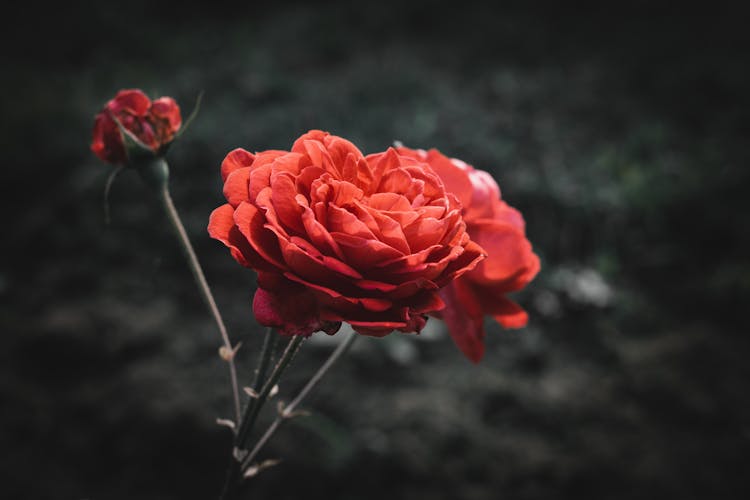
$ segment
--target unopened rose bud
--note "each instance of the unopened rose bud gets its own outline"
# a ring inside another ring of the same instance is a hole
[[[115,97],[107,103],[95,119],[91,149],[99,158],[108,163],[119,164],[127,163],[139,156],[154,157],[162,156],[177,134],[182,124],[180,108],[172,97],[163,97],[152,101],[141,91],[137,89],[120,90]]]

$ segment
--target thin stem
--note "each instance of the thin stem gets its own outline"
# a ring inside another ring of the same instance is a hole
[[[268,327],[266,330],[257,370],[255,375],[255,379],[253,384],[253,388],[256,392],[260,390],[265,380],[268,367],[270,363],[278,336],[273,334],[272,328]]]
[[[260,410],[266,401],[271,390],[278,381],[285,369],[294,357],[305,337],[296,334],[290,341],[284,351],[279,361],[270,375],[257,397],[254,404],[250,405],[244,415],[236,437],[236,444],[240,449],[244,449],[244,442],[252,429],[258,416]]]
[[[297,407],[317,384],[338,358],[346,352],[352,344],[356,338],[357,334],[352,331],[344,341],[340,343],[334,351],[308,382],[294,399],[293,401],[286,405],[279,415],[268,428],[251,451],[243,461],[241,469],[242,470],[249,466],[262,448],[283,422],[292,416],[294,411]]]
[[[236,422],[240,422],[241,416],[239,388],[234,360],[234,350],[229,338],[227,330],[189,238],[170,195],[167,185],[164,183],[162,188],[159,192],[159,197],[176,234],[202,296],[212,315],[220,333],[227,355],[222,357],[227,363],[229,367]]]
[[[254,407],[258,404],[258,395],[266,379],[267,372],[278,340],[278,335],[273,334],[272,327],[267,327],[265,334],[264,339],[252,388],[255,394],[254,397],[251,397],[244,411],[244,415],[252,412]],[[240,445],[237,441],[236,445]]]
[[[109,225],[111,221],[110,212],[109,194],[114,181],[117,176],[124,168],[122,165],[118,165],[108,176],[105,183],[103,204],[105,220],[105,224]]]

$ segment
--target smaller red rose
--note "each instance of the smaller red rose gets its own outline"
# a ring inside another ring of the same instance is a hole
[[[540,262],[525,234],[525,223],[521,214],[502,200],[499,187],[490,174],[456,159],[451,159],[434,149],[427,151],[400,147],[398,153],[428,163],[445,184],[446,190],[454,194],[462,204],[462,214],[469,236],[486,251],[487,257],[472,270],[458,277],[439,292],[447,307],[432,315],[440,317],[446,322],[454,342],[469,359],[476,363],[483,357],[485,331],[483,325],[484,315],[490,315],[505,328],[521,328],[528,323],[528,315],[519,305],[506,297],[507,293],[517,291],[526,286],[540,270]]]
[[[179,107],[172,97],[163,97],[152,101],[139,89],[127,89],[118,92],[95,117],[91,150],[102,160],[109,163],[118,164],[127,162],[128,157],[122,133],[115,119],[142,144],[153,151],[154,155],[162,154],[166,146],[172,142],[181,126],[182,120]]]

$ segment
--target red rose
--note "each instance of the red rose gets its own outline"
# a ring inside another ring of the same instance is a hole
[[[123,163],[127,161],[127,155],[121,131],[112,117],[116,118],[126,130],[132,133],[138,140],[158,155],[173,140],[182,123],[179,106],[172,97],[162,97],[152,102],[144,93],[136,89],[119,91],[95,118],[91,148],[98,157],[107,163]]]
[[[296,141],[290,151],[269,151],[253,154],[238,148],[227,155],[221,167],[227,203],[212,212],[208,228],[209,234],[227,245],[237,262],[258,271],[258,288],[252,305],[257,319],[262,324],[278,328],[281,333],[307,335],[319,329],[333,335],[344,320],[361,334],[383,336],[394,330],[417,332],[425,325],[425,315],[445,307],[437,291],[474,266],[484,256],[480,247],[469,239],[456,197],[446,193],[442,182],[429,166],[412,158],[399,156],[394,149],[366,157],[349,141],[321,131],[310,131]]]
[[[470,360],[478,362],[484,354],[484,315],[491,315],[505,328],[519,328],[527,325],[528,315],[521,307],[506,297],[507,293],[519,290],[531,281],[540,269],[540,262],[526,237],[524,220],[519,212],[501,200],[499,187],[489,173],[474,168],[459,160],[448,158],[435,149],[428,151],[410,149],[401,147],[398,153],[428,163],[444,182],[447,189],[457,196],[463,206],[463,216],[469,235],[487,252],[487,258],[478,264],[476,268],[455,280],[441,291],[440,295],[447,307],[437,314],[444,319],[456,344]]]

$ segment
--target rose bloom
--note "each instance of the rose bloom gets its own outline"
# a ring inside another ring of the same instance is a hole
[[[128,159],[121,131],[112,117],[116,118],[126,130],[133,134],[135,138],[158,155],[162,153],[164,149],[174,138],[182,123],[179,106],[172,97],[163,97],[152,101],[141,91],[137,89],[120,90],[95,117],[91,149],[103,161],[114,164],[125,163]]]
[[[475,266],[483,256],[483,250],[468,237],[457,198],[446,192],[440,179],[424,162],[398,155],[394,149],[365,157],[350,141],[315,129],[300,137],[289,151],[266,151],[254,154],[239,148],[229,153],[221,166],[226,204],[214,210],[209,219],[208,233],[228,246],[235,260],[258,271],[258,287],[253,300],[254,313],[260,324],[277,328],[281,333],[306,335],[321,330],[333,335],[344,321],[361,334],[383,336],[394,330],[417,333],[425,325],[426,315],[445,307],[437,291]]]
[[[507,293],[520,290],[533,279],[540,269],[540,262],[525,234],[525,225],[521,214],[502,200],[499,187],[489,173],[476,169],[460,160],[448,158],[435,149],[428,151],[399,147],[399,154],[428,163],[444,182],[447,189],[457,196],[463,207],[463,216],[470,237],[484,249],[488,256],[471,271],[463,275],[441,290],[440,295],[447,307],[435,315],[445,321],[455,342],[465,355],[474,362],[480,361],[484,353],[484,315],[490,315],[505,328],[519,328],[527,325],[528,315],[519,305],[506,297]]]

